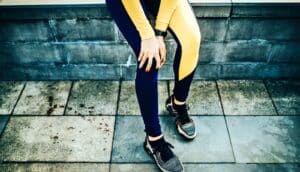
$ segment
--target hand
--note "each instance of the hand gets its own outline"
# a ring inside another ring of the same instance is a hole
[[[164,37],[162,36],[156,36],[159,42],[159,51],[161,59],[160,65],[160,69],[166,61],[166,48],[164,40]]]
[[[156,37],[152,37],[152,38],[142,40],[141,43],[141,49],[139,54],[138,61],[140,61],[139,69],[140,68],[143,66],[147,59],[148,59],[148,63],[146,68],[146,72],[149,72],[152,65],[153,57],[156,61],[156,69],[158,69],[162,66],[160,64],[161,58],[160,60],[159,50],[160,44],[157,38]]]

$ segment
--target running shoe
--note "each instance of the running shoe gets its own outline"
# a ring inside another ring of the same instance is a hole
[[[178,107],[180,108],[176,109],[175,109],[172,104],[174,104],[174,96],[172,93],[172,95],[168,97],[165,103],[165,106],[170,115],[175,117],[175,121],[177,129],[178,132],[185,138],[190,140],[195,138],[197,133],[196,134],[196,129],[195,124],[192,118],[189,116],[188,111],[190,108],[188,104],[186,103]]]
[[[174,153],[171,149],[172,148],[174,148],[174,146],[165,140],[163,135],[160,139],[159,139],[155,141],[151,141],[151,144],[148,138],[148,134],[146,134],[145,140],[143,145],[145,150],[155,161],[160,170],[164,172],[182,172],[185,170],[184,169],[183,165],[179,159]]]

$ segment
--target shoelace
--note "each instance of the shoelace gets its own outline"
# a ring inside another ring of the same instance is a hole
[[[173,153],[170,148],[170,147],[173,148],[174,148],[174,146],[168,142],[167,141],[163,141],[162,144],[161,144],[158,146],[157,147],[154,151],[154,153],[158,152],[162,152],[161,153],[162,160],[166,162],[167,161],[171,158],[173,157]]]
[[[182,105],[181,108],[177,109],[174,109],[175,111],[178,115],[178,117],[177,117],[182,124],[184,124],[190,122],[191,120],[188,115],[188,111],[190,108],[188,104],[186,103]],[[173,100],[174,97],[173,96],[172,94],[171,99],[172,104],[174,103]]]
[[[177,110],[178,114],[178,117],[182,124],[184,124],[190,122],[191,120],[188,114],[188,111],[190,108],[188,104],[185,104],[182,106],[183,107]]]

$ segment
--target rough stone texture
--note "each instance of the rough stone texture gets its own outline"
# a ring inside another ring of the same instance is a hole
[[[11,114],[14,107],[21,92],[24,86],[24,82],[12,81],[5,81],[7,82],[2,81],[1,83],[0,81],[0,115],[7,115]]]
[[[178,134],[175,128],[175,124],[172,117],[160,116],[160,122],[166,139],[175,147],[173,150],[183,162],[232,162],[234,161],[228,135],[225,124],[224,117],[219,117],[215,116],[213,117],[193,116],[197,129],[197,137],[191,142],[185,140],[182,136]],[[112,158],[112,162],[153,162],[153,160],[144,150],[142,145],[145,137],[144,127],[142,118],[138,116],[117,116],[116,127],[113,146]]]
[[[119,171],[126,172],[138,172],[142,171],[149,172],[155,172],[160,171],[159,167],[158,167],[154,164],[139,163],[139,164],[134,163],[130,164],[129,163],[123,164],[125,163],[120,164],[116,163],[112,163],[111,166],[111,172],[121,172]]]
[[[268,49],[270,45],[267,41],[259,40],[252,40],[248,41],[242,40],[244,41],[232,41],[228,43],[225,44],[225,52],[222,52],[222,54],[226,53],[225,54],[222,59],[215,59],[215,61],[220,62],[228,63],[233,62],[239,62],[237,63],[246,62],[266,62],[266,54]]]
[[[1,135],[1,134],[5,127],[7,122],[8,122],[9,118],[9,116],[5,115],[6,116],[3,115],[1,116],[0,117],[0,137]]]
[[[19,7],[0,7],[1,32],[0,41],[0,66],[3,70],[0,73],[1,80],[63,80],[96,79],[106,80],[133,79],[136,60],[133,52],[117,27],[103,0],[102,4],[85,5],[41,6],[35,7],[29,6],[25,8]],[[300,78],[299,53],[299,38],[298,30],[300,21],[298,12],[300,8],[298,4],[250,3],[242,3],[238,0],[233,2],[229,0],[210,0],[206,1],[190,0],[191,5],[200,27],[202,38],[199,62],[201,65],[195,74],[195,78],[202,79],[234,79],[238,78],[245,79],[284,78]],[[169,33],[166,39],[167,49],[167,60],[166,65],[160,72],[159,79],[172,79],[172,68],[176,47],[173,36]],[[150,22],[154,25],[155,19],[150,17]]]
[[[293,3],[286,1],[286,3],[273,3],[277,1],[269,1],[268,3],[268,0],[262,1],[255,1],[260,3],[252,3],[251,4],[249,0],[232,0],[232,10],[231,17],[289,17],[287,18],[296,17],[300,17],[299,11],[300,9],[299,3]],[[281,10],[284,8],[286,10]]]
[[[269,63],[276,64],[285,63],[296,64],[300,64],[300,43],[298,42],[284,42],[280,43],[273,43],[269,49],[267,56],[268,60]]]
[[[200,45],[199,56],[198,63],[201,64],[206,64],[206,65],[214,63],[219,60],[220,62],[225,57],[224,55],[225,49],[226,51],[224,43],[212,42],[206,41],[202,41]]]
[[[16,106],[13,114],[16,115],[24,114],[45,115],[63,115],[69,93],[70,88],[72,83],[68,81],[42,81],[36,82],[30,81],[27,82],[23,92]]]
[[[0,27],[0,31],[1,35],[0,38],[0,42],[5,42],[24,41],[52,41],[54,40],[54,36],[46,20],[18,20],[12,21],[6,20],[8,21],[1,21]]]
[[[221,104],[218,95],[215,82],[213,81],[205,81],[193,80],[191,84],[186,102],[190,105],[190,110],[188,111],[190,115],[223,115],[221,107]],[[174,93],[173,92],[174,85],[174,81],[170,81],[170,94]]]
[[[40,64],[36,65],[28,65],[22,66],[14,65],[4,66],[0,65],[0,68],[4,70],[0,72],[0,76],[1,80],[42,80],[62,80],[63,78],[66,80],[77,80],[81,79],[88,80],[92,79],[107,80],[118,80],[122,74],[121,67],[120,65],[96,64],[70,64],[66,65],[44,64]]]
[[[56,37],[58,41],[64,41],[85,40],[100,40],[111,41],[115,40],[115,31],[114,22],[111,21],[113,20],[90,19],[86,19],[80,18],[82,19],[74,18],[76,19],[55,20],[51,20],[55,26],[56,28],[57,33]]]
[[[264,84],[261,80],[219,80],[217,81],[220,92],[221,98],[223,105],[225,115],[276,115],[276,113]]]
[[[276,79],[281,78],[300,78],[300,68],[298,64],[280,64],[274,65],[263,63],[236,62],[234,63],[219,64],[219,71],[214,71],[218,73],[217,74],[212,71],[210,76],[209,74],[209,76],[204,75],[207,72],[211,72],[209,71],[204,71],[201,73],[206,77],[215,77],[218,79],[222,78],[223,79],[252,79],[250,80],[257,79],[265,79],[272,78]]]
[[[57,44],[49,42],[40,43],[36,42],[28,42],[26,43],[0,43],[0,50],[1,48],[0,55],[0,64],[17,64],[21,65],[28,64],[35,64],[52,63],[59,64],[63,63],[67,63],[67,61],[64,55],[60,44]]]
[[[296,29],[300,27],[300,19],[297,18],[295,19],[277,18],[276,20],[272,19],[250,18],[232,18],[229,22],[229,28],[227,33],[226,38],[227,41],[232,40],[246,40],[253,39],[276,40],[287,41],[296,40],[300,41],[300,37],[298,33],[298,29]]]
[[[7,164],[0,164],[0,171],[11,172],[19,171],[20,172],[30,171],[31,172],[41,172],[39,171],[48,172],[53,172],[51,171],[60,172],[108,172],[109,170],[109,164],[107,163],[25,163],[27,164],[21,163],[9,163]]]
[[[46,117],[37,116],[33,117],[17,117],[13,116],[9,121],[0,141],[0,161],[20,161],[24,162],[31,161],[57,161],[72,162],[76,161],[85,162],[108,162],[110,159],[110,154],[111,150],[114,125],[114,116],[84,116],[78,117],[74,116]]]
[[[280,172],[284,171],[293,172],[297,172],[300,168],[300,166],[296,164],[240,164],[234,163],[236,164],[186,164],[184,165],[186,170],[190,172],[196,172],[200,171],[211,172],[242,172],[240,171],[247,172],[255,172],[259,171],[272,172]]]
[[[183,165],[186,171],[191,172],[197,172],[201,171],[210,172],[241,172],[239,171],[248,172],[262,171],[271,172],[280,172],[285,171],[292,172],[296,172],[300,170],[300,166],[297,164],[235,164],[227,164],[223,163],[217,164],[188,164],[184,163]],[[111,167],[111,172],[116,172],[120,171],[129,172],[138,172],[140,171],[155,172],[159,171],[159,169],[155,164],[137,163],[139,164],[133,163],[117,164],[113,163]]]
[[[96,42],[91,42],[79,43],[75,42],[73,43],[67,43],[63,44],[64,49],[65,47],[66,55],[69,59],[69,63],[74,64],[125,64],[128,60],[129,56],[132,56],[132,52],[130,48],[129,48],[127,44],[111,44]]]
[[[230,15],[231,9],[232,3],[231,5],[231,0],[205,0],[207,1],[201,0],[189,0],[189,1],[193,7],[194,12],[197,17],[217,17],[215,18],[224,17],[229,17]]]
[[[141,115],[140,109],[137,98],[135,88],[135,82],[133,81],[122,81],[121,86],[120,98],[119,105],[118,114],[123,115]],[[159,105],[158,107],[158,111],[160,115],[167,114],[164,103],[168,96],[168,86],[166,81],[158,81],[158,101]]]
[[[290,80],[268,80],[267,82],[266,80],[266,85],[269,90],[271,96],[277,109],[279,115],[300,115],[300,81],[294,80],[296,81]]]
[[[201,35],[201,40],[204,41],[222,41],[225,39],[226,31],[227,20],[222,18],[223,19],[209,19],[202,18],[198,19],[198,24],[200,29]]]
[[[66,111],[66,115],[115,115],[116,111],[118,94],[119,88],[119,81],[78,81],[73,83],[74,84],[71,92]]]
[[[300,127],[300,118],[295,116],[267,116],[245,117],[226,117],[229,131],[231,136],[232,144],[236,160],[239,163],[280,163],[295,162],[299,163],[300,161],[299,143],[300,139],[299,131]]]
[[[5,7],[1,7],[0,15],[0,19],[6,19],[4,20],[11,19],[9,20],[20,19],[63,19],[70,18],[68,19],[75,18],[92,18],[107,19],[111,19],[111,17],[110,13],[105,5],[103,4],[95,5],[97,4],[91,4],[93,5],[88,5],[76,6],[72,5],[60,6],[49,6],[46,8],[40,8],[29,6],[26,8],[17,8]]]

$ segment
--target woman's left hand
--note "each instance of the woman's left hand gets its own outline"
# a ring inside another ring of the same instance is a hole
[[[164,40],[164,37],[162,36],[156,36],[157,40],[158,38],[159,46],[159,50],[161,62],[160,69],[166,61],[166,48]]]

